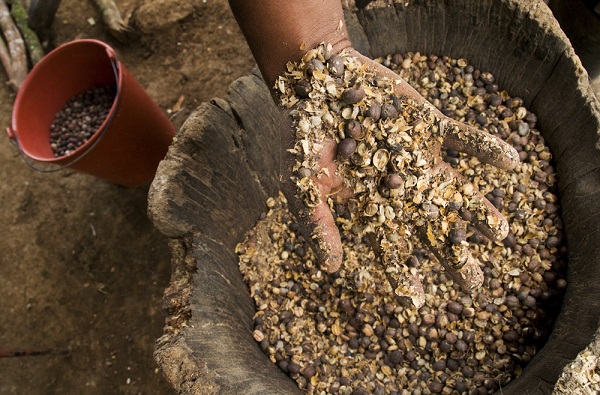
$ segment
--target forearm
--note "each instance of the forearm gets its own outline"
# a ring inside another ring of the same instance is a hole
[[[306,51],[317,46],[322,42],[331,43],[335,52],[350,46],[343,16],[343,12],[340,0],[229,0],[230,6],[247,41],[255,59],[268,86],[272,88],[277,77],[284,72],[287,62],[299,60]]]

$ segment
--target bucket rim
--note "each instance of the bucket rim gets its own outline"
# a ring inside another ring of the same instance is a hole
[[[122,64],[118,58],[114,49],[108,44],[102,41],[95,39],[77,39],[62,44],[57,47],[44,56],[31,70],[17,93],[13,106],[11,121],[11,126],[7,131],[10,139],[14,140],[23,157],[29,158],[39,162],[52,163],[62,162],[68,159],[73,159],[62,166],[58,170],[69,166],[84,156],[99,140],[110,125],[110,123],[116,112],[123,81],[123,69]],[[82,45],[90,45],[90,44],[102,47],[106,51],[107,59],[111,62],[115,75],[116,92],[110,109],[102,123],[96,131],[80,146],[68,154],[56,157],[39,156],[30,152],[19,143],[19,132],[17,126],[17,116],[21,107],[24,106],[23,98],[37,75],[46,63],[50,62],[57,54],[67,48]]]

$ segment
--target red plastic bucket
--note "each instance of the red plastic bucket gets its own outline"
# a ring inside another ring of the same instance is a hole
[[[62,168],[67,167],[102,178],[120,185],[133,187],[147,184],[152,181],[159,163],[164,157],[175,133],[172,125],[159,108],[117,58],[114,50],[103,42],[90,39],[82,39],[63,44],[45,56],[30,72],[17,94],[12,113],[12,128],[7,129],[9,137],[15,141],[29,164],[27,157],[39,162],[54,163]],[[116,85],[116,95],[109,113],[102,125],[85,143],[67,155],[55,157],[50,144],[50,127],[56,115],[72,97],[94,87],[111,84]]]

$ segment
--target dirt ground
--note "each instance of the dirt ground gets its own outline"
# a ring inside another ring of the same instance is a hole
[[[148,188],[126,188],[70,170],[41,174],[28,167],[3,132],[0,139],[0,224],[2,231],[0,245],[0,352],[15,349],[50,349],[52,354],[0,358],[0,394],[167,394],[175,393],[161,375],[152,357],[155,340],[161,335],[164,318],[161,308],[163,292],[170,278],[170,256],[166,238],[155,229],[146,214]],[[225,0],[125,0],[116,1],[124,15],[131,16],[132,35],[127,43],[120,43],[107,34],[92,1],[62,0],[53,27],[56,45],[79,38],[96,38],[107,42],[115,48],[122,62],[170,118],[176,129],[201,102],[225,95],[227,84],[250,71],[254,63]],[[0,123],[3,129],[10,125],[14,93],[8,89],[4,73],[0,72]],[[173,111],[181,98],[183,102],[179,111]]]

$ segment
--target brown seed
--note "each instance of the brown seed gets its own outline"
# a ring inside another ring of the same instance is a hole
[[[294,88],[295,91],[298,96],[302,98],[307,98],[312,90],[312,86],[308,80],[302,79],[297,82]]]
[[[327,60],[327,64],[330,74],[335,77],[339,77],[343,76],[345,67],[344,62],[341,56],[334,54]]]
[[[517,332],[513,330],[511,330],[504,333],[503,338],[504,341],[510,343],[514,343],[518,341],[519,340],[519,336]]]
[[[393,365],[397,365],[401,363],[403,361],[403,357],[402,353],[398,350],[393,350],[388,357],[389,362]]]
[[[468,348],[467,344],[464,340],[460,339],[458,339],[455,344],[455,347],[457,351],[462,352],[466,352]]]
[[[462,369],[462,373],[465,378],[471,378],[473,377],[475,373],[472,367],[470,366],[464,366]]]
[[[446,353],[450,353],[452,349],[452,347],[448,341],[446,340],[442,340],[439,345],[439,349],[443,352]]]
[[[365,92],[364,89],[360,88],[351,88],[344,91],[341,96],[341,101],[348,105],[357,103],[363,100],[365,96]]]
[[[515,235],[511,232],[509,232],[507,236],[503,241],[504,245],[510,248],[514,248],[516,245],[517,244]]]
[[[429,390],[433,393],[441,393],[444,387],[443,384],[438,381],[431,381],[428,386]]]
[[[322,62],[318,59],[314,58],[307,63],[306,67],[306,71],[309,76],[312,76],[314,71],[315,70],[322,71],[320,72],[324,71],[324,66]]]
[[[546,242],[546,246],[549,248],[556,248],[560,243],[559,238],[555,236],[551,236],[547,238]]]
[[[339,143],[337,153],[338,151],[338,156],[342,159],[347,159],[351,157],[355,151],[357,144],[355,139],[348,137],[344,139]]]
[[[301,366],[293,362],[289,362],[288,365],[288,370],[290,373],[291,374],[296,374],[300,373],[301,367]]]
[[[381,115],[380,115],[382,120],[395,119],[398,115],[398,110],[391,104],[387,103],[382,105],[381,111]]]
[[[473,342],[475,339],[475,331],[471,330],[470,330],[463,332],[463,340],[468,343],[473,343]]]
[[[449,312],[456,314],[461,314],[462,310],[463,310],[463,306],[459,303],[455,301],[449,301],[447,307]]]
[[[312,365],[307,365],[302,369],[301,374],[307,378],[309,378],[313,377],[316,373],[316,368]]]
[[[395,173],[388,173],[384,178],[384,184],[390,189],[397,189],[401,187],[403,183],[402,177]]]
[[[348,138],[349,137],[350,137],[354,139],[359,139],[363,137],[364,137],[363,130],[362,126],[360,122],[356,120],[352,120],[345,124],[345,132]]]
[[[460,215],[463,220],[468,222],[471,221],[473,214],[469,211],[465,209],[461,209],[459,212]]]
[[[381,105],[378,101],[374,101],[367,109],[364,116],[371,117],[374,121],[378,121],[380,119],[381,115],[382,106]]]
[[[491,94],[488,100],[490,105],[496,107],[500,106],[502,102],[502,98],[498,95],[496,94]]]
[[[435,324],[435,316],[432,314],[426,314],[422,317],[422,321],[424,325],[426,325],[430,326],[434,324]]]
[[[446,360],[444,359],[440,359],[436,361],[435,361],[432,366],[435,371],[444,371],[446,368]]]
[[[458,339],[458,336],[454,333],[452,332],[448,332],[445,337],[446,341],[451,344],[455,344]]]
[[[466,229],[460,227],[456,227],[451,229],[449,233],[448,238],[451,244],[458,245],[462,244],[461,243],[466,241],[467,237]]]

